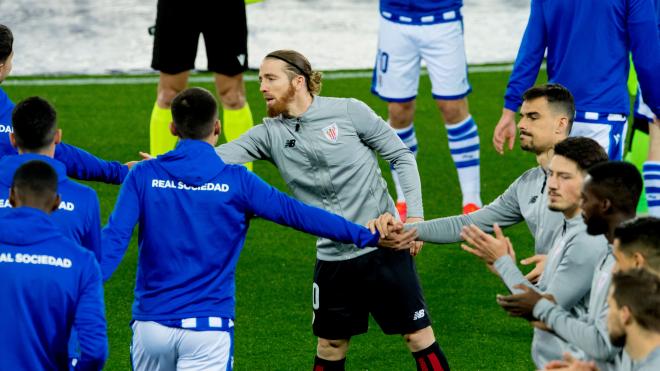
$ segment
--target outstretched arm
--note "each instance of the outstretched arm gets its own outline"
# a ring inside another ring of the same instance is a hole
[[[236,139],[232,141],[216,147],[216,152],[222,159],[225,163],[234,164],[241,164],[257,160],[264,159],[271,160],[269,135],[265,124],[256,125]]]
[[[310,206],[292,198],[267,184],[253,173],[243,170],[242,179],[244,192],[243,202],[246,207],[246,212],[251,213],[280,224],[289,226],[301,231],[343,243],[350,243],[362,248],[368,246],[377,246],[379,239],[379,233],[372,234],[367,228],[351,222],[339,216],[316,207]],[[411,234],[407,241],[401,243],[409,243],[413,241],[415,236]]]
[[[80,148],[65,143],[61,143],[56,146],[55,154],[55,158],[66,165],[67,175],[73,178],[81,180],[96,181],[112,184],[121,184],[128,173],[129,167],[116,161],[105,161]]]

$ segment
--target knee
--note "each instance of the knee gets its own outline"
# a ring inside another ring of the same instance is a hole
[[[230,86],[226,87],[219,87],[217,90],[220,101],[223,107],[225,108],[234,110],[242,108],[245,104],[245,98],[243,90],[240,86]]]
[[[415,106],[415,100],[408,102],[392,102],[388,104],[388,113],[389,119],[391,126],[398,129],[400,128],[404,128],[410,125],[414,118]]]
[[[404,339],[408,347],[411,352],[417,352],[427,348],[432,345],[435,341],[434,334],[432,328],[429,326],[425,328],[405,335],[404,334]]]
[[[439,100],[438,105],[444,119],[445,123],[449,125],[458,123],[466,119],[469,115],[468,110],[467,100],[464,98],[457,100]]]
[[[177,90],[171,87],[159,87],[157,97],[157,103],[160,108],[170,108],[173,100],[180,91]]]
[[[349,341],[348,339],[332,340],[319,338],[317,346],[317,355],[321,358],[326,360],[333,361],[340,360],[346,357]]]

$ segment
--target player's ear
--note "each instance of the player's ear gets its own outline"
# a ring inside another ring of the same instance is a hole
[[[646,259],[643,254],[642,254],[638,251],[637,251],[633,254],[633,258],[635,262],[635,268],[642,268],[646,266]]]
[[[214,125],[214,135],[219,136],[221,133],[221,123],[219,119],[217,119]]]
[[[54,137],[54,144],[59,144],[61,143],[63,134],[62,133],[62,129],[57,129],[57,130]]]
[[[559,134],[568,132],[568,129],[569,121],[568,117],[560,117],[559,120],[558,124],[556,128],[555,134]]]
[[[177,136],[178,137],[179,135],[173,121],[171,123],[170,121],[169,127],[170,131],[173,136]]]
[[[305,77],[301,76],[303,75],[298,75],[296,78],[296,87],[299,89],[306,89]]]
[[[13,132],[10,132],[9,135],[10,143],[12,147],[17,148],[16,140],[15,136]]]
[[[17,206],[16,202],[17,198],[16,192],[14,187],[10,187],[9,202],[12,208],[18,207]]]
[[[51,212],[55,212],[58,209],[61,202],[61,198],[60,194],[56,194],[53,200],[53,202],[51,206]]]

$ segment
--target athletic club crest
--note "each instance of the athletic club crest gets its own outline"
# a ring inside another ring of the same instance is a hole
[[[322,129],[323,133],[328,140],[334,143],[337,141],[338,135],[338,127],[336,123],[332,123],[331,125]]]

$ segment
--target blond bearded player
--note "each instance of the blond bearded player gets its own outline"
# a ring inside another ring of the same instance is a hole
[[[330,211],[362,225],[386,211],[396,215],[395,204],[389,195],[379,167],[376,154],[382,156],[399,172],[408,205],[408,221],[422,220],[423,214],[420,181],[414,156],[385,122],[363,103],[355,99],[320,97],[321,75],[312,69],[308,60],[297,51],[279,50],[267,55],[259,68],[260,89],[266,101],[269,117],[234,141],[217,147],[217,153],[228,163],[241,163],[262,159],[275,163],[295,198]],[[369,313],[386,334],[399,334],[403,336],[420,369],[449,371],[446,359],[435,339],[422,291],[411,254],[373,248],[359,249],[354,246],[319,238],[317,245],[317,260],[313,283],[314,334],[319,337],[314,371],[343,370],[350,337],[367,332]]]

